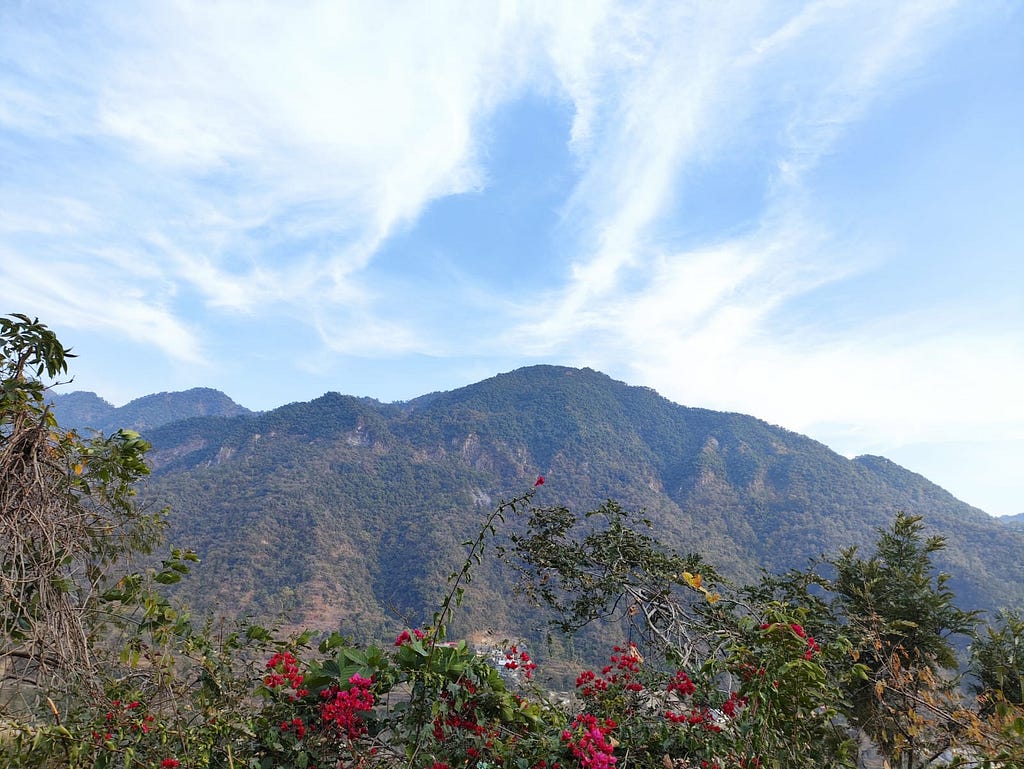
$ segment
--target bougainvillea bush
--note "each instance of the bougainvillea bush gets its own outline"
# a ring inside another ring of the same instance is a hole
[[[262,668],[250,668],[250,697],[198,707],[202,686],[193,692],[194,702],[99,699],[58,728],[31,729],[26,725],[9,743],[8,764],[107,767],[163,766],[336,767],[414,766],[426,769],[498,767],[607,769],[624,766],[759,766],[747,725],[751,699],[735,690],[725,694],[696,673],[700,688],[686,672],[648,665],[635,644],[614,648],[607,666],[581,671],[575,697],[557,706],[530,678],[518,677],[523,688],[508,685],[504,671],[519,669],[530,656],[517,646],[498,661],[473,652],[464,642],[436,646],[428,630],[401,633],[392,646],[352,646],[338,635],[329,636],[315,648],[304,642],[268,654]],[[244,655],[252,645],[234,649]]]
[[[159,568],[122,582],[132,589],[108,594],[112,613],[136,617],[135,625],[120,623],[119,645],[108,639],[95,650],[104,663],[77,691],[37,698],[38,709],[5,718],[0,757],[8,767],[239,767],[467,769],[729,769],[855,766],[857,728],[845,693],[860,680],[880,689],[878,698],[919,697],[913,727],[951,740],[943,753],[893,754],[893,765],[923,767],[940,757],[976,766],[1012,766],[1019,760],[1023,722],[1015,705],[1000,699],[989,720],[949,696],[941,702],[919,684],[867,669],[841,623],[797,589],[731,589],[693,559],[664,553],[614,505],[577,519],[592,527],[587,534],[571,534],[570,520],[531,506],[532,490],[492,512],[469,550],[464,568],[453,572],[446,597],[429,628],[407,628],[386,642],[358,643],[341,635],[306,632],[281,638],[257,625],[196,624],[159,595],[170,574],[184,574],[191,556],[178,551]],[[581,667],[570,692],[551,692],[542,670],[522,641],[480,651],[446,635],[447,622],[461,600],[461,585],[509,512],[537,518],[503,552],[524,578],[542,585],[565,631],[605,615],[624,636],[603,659]],[[630,553],[629,569],[617,566],[624,551]],[[572,593],[574,584],[589,585],[585,595]]]

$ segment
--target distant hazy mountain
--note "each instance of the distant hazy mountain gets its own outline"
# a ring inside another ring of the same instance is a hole
[[[82,431],[97,430],[107,434],[122,428],[145,432],[165,424],[194,417],[207,416],[234,416],[252,413],[247,409],[237,404],[220,391],[208,388],[196,388],[181,392],[159,393],[138,398],[121,407],[115,407],[94,393],[81,391],[51,395],[54,412],[62,425]]]
[[[1008,526],[1019,529],[1024,529],[1024,513],[1019,514],[999,517],[997,520],[1002,524]]]
[[[128,404],[163,403],[146,436],[154,443],[154,473],[145,495],[155,503],[172,505],[171,541],[197,548],[204,561],[181,589],[196,604],[259,614],[286,611],[298,624],[378,636],[399,625],[426,620],[447,576],[465,555],[460,543],[474,534],[493,503],[529,488],[538,473],[548,478],[535,500],[584,511],[611,497],[628,508],[645,510],[662,542],[683,551],[699,551],[735,579],[756,578],[761,568],[779,571],[851,545],[869,545],[898,510],[924,515],[930,530],[945,535],[950,543],[941,563],[965,608],[1024,604],[1024,535],[959,500],[926,479],[880,457],[844,458],[817,442],[749,416],[679,406],[645,388],[631,387],[589,369],[537,366],[503,374],[471,386],[394,405],[334,393],[260,414],[174,421],[174,404],[188,405],[179,417],[197,417],[198,393],[155,396]],[[500,634],[521,631],[533,618],[510,600],[509,577],[489,559],[477,572],[460,618],[465,628],[489,628]],[[202,391],[223,409],[232,403],[214,391]],[[58,401],[58,415],[67,416],[67,401]]]

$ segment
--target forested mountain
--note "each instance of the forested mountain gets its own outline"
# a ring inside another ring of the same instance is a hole
[[[95,430],[108,434],[118,429],[125,428],[140,431],[148,431],[168,423],[199,416],[233,416],[252,413],[218,390],[207,388],[194,388],[183,392],[168,392],[144,396],[119,407],[114,406],[94,393],[82,391],[52,395],[51,400],[63,426],[84,432]]]
[[[1024,528],[1024,513],[1013,515],[999,517],[999,522],[1007,526],[1020,529]]]
[[[183,595],[197,605],[264,615],[282,611],[297,624],[374,636],[427,619],[449,573],[461,563],[464,547],[494,503],[528,489],[539,473],[547,477],[534,502],[587,510],[610,498],[630,509],[644,510],[661,542],[685,552],[700,552],[726,574],[740,580],[757,578],[760,568],[781,571],[851,545],[868,545],[898,510],[923,515],[930,529],[947,537],[949,545],[940,562],[965,608],[1024,605],[1024,533],[1003,526],[925,479],[881,457],[844,458],[817,442],[749,416],[679,406],[649,389],[629,386],[589,369],[537,366],[510,372],[464,388],[393,405],[334,393],[267,412],[172,421],[143,433],[154,443],[154,473],[144,493],[152,504],[171,506],[171,541],[197,549],[204,561],[182,585]],[[508,635],[520,633],[532,618],[510,598],[510,577],[490,559],[477,571],[458,625]],[[66,418],[66,400],[57,402],[58,418]]]

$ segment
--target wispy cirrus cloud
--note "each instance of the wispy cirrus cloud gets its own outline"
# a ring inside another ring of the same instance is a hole
[[[146,257],[166,265],[168,276],[198,292],[216,309],[246,311],[272,303],[301,303],[305,310],[327,312],[357,291],[353,276],[364,269],[393,229],[410,223],[430,200],[478,188],[482,183],[477,128],[492,108],[521,87],[531,65],[521,42],[526,17],[495,7],[437,6],[429,14],[397,13],[384,7],[351,8],[327,5],[282,8],[274,5],[179,3],[148,7],[145,13],[100,12],[89,27],[96,35],[89,45],[64,18],[42,30],[41,19],[25,11],[19,33],[6,41],[25,81],[4,83],[4,127],[26,144],[92,142],[110,157],[103,170],[116,176],[91,189],[86,178],[44,179],[27,163],[16,169],[17,184],[59,188],[66,199],[103,209],[110,226],[95,238],[119,238],[113,227],[129,219]],[[288,256],[275,255],[274,242],[284,245]],[[43,218],[39,207],[25,216]]]
[[[1006,245],[1020,152],[982,124],[995,114],[1003,125],[1020,124],[1010,71],[1021,62],[1010,40],[1022,21],[1012,4],[814,0],[806,2],[638,2],[457,4],[205,3],[185,1],[79,12],[59,4],[4,7],[0,30],[0,280],[8,301],[73,327],[100,330],[106,347],[125,339],[176,362],[172,368],[225,374],[274,362],[284,395],[290,377],[328,390],[367,362],[430,372],[424,391],[463,384],[458,373],[543,360],[595,366],[685,403],[751,412],[829,440],[846,452],[952,437],[972,424],[1002,442],[1024,423],[1004,401],[1021,382],[1018,339],[1024,311],[1009,289],[1021,274]],[[976,244],[991,272],[972,275],[961,263]],[[412,373],[385,392],[409,398],[422,391]],[[242,376],[237,386],[264,400],[272,397]],[[957,420],[935,416],[960,397]],[[949,301],[961,285],[975,293],[971,301]],[[966,177],[948,158],[982,169]]]
[[[728,4],[681,4],[617,26],[618,44],[605,44],[589,63],[593,80],[611,79],[616,85],[600,90],[602,105],[592,106],[594,87],[578,87],[587,116],[589,150],[583,160],[584,171],[566,210],[580,236],[570,286],[559,302],[560,312],[540,331],[547,338],[587,303],[623,290],[622,271],[651,275],[653,262],[689,260],[687,251],[672,251],[671,227],[687,219],[686,195],[700,195],[692,178],[728,154],[743,150],[765,152],[770,161],[761,166],[765,196],[759,212],[739,226],[757,232],[750,242],[763,250],[784,252],[764,242],[765,231],[780,231],[787,259],[795,261],[794,223],[811,220],[803,180],[870,106],[900,86],[931,47],[951,4],[919,3],[896,8],[871,3],[811,3],[791,15],[781,14],[775,4],[738,7]],[[805,262],[820,262],[820,225],[803,246]],[[564,77],[571,92],[582,68],[576,63]],[[762,258],[762,272],[771,273],[777,266]],[[720,270],[728,274],[736,265],[723,260]],[[649,284],[663,294],[661,275]],[[596,128],[592,111],[606,116]],[[846,274],[845,266],[837,266],[837,277]],[[693,258],[703,259],[703,244]]]
[[[100,272],[104,282],[96,282],[98,255],[82,255],[76,260],[68,260],[55,270],[35,257],[0,248],[5,280],[4,299],[14,311],[25,308],[48,324],[57,327],[70,327],[109,334],[146,345],[154,345],[170,358],[185,363],[200,363],[203,358],[204,346],[197,331],[168,310],[169,296],[155,296],[152,290],[139,290],[130,268],[112,273]],[[107,254],[115,261],[122,261],[119,254]],[[120,279],[111,278],[115,274],[123,275]]]

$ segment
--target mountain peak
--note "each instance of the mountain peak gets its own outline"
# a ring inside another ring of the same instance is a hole
[[[411,615],[432,601],[436,577],[465,555],[458,545],[473,534],[484,505],[530,487],[539,474],[547,479],[537,499],[584,511],[613,499],[649,519],[658,540],[680,552],[701,552],[725,574],[740,580],[755,579],[762,568],[777,572],[804,566],[809,559],[850,546],[867,546],[897,511],[924,516],[928,528],[948,540],[947,562],[938,565],[954,575],[950,583],[969,608],[1019,604],[1024,594],[1024,534],[959,501],[926,479],[880,456],[845,458],[819,442],[747,415],[680,406],[645,387],[631,386],[592,369],[539,365],[512,370],[464,387],[393,405],[335,392],[252,416],[222,393],[206,388],[144,396],[116,410],[95,395],[76,393],[54,399],[57,419],[75,427],[75,403],[92,408],[90,425],[108,431],[122,426],[144,428],[155,449],[147,499],[160,507],[171,505],[171,540],[197,548],[205,560],[190,597],[203,602],[219,596],[238,610],[270,610],[298,595],[321,596],[315,606],[301,607],[301,623],[321,624],[310,612],[326,612],[343,627],[381,627],[394,607]],[[494,589],[488,612],[498,612],[507,589],[493,573],[480,580]]]
[[[172,422],[195,417],[216,416],[238,416],[252,413],[232,400],[222,392],[213,388],[197,387],[185,391],[156,393],[137,398],[120,407],[115,407],[94,393],[81,391],[52,395],[51,401],[55,414],[62,425],[82,431],[96,430],[107,434],[122,428],[145,432]]]

